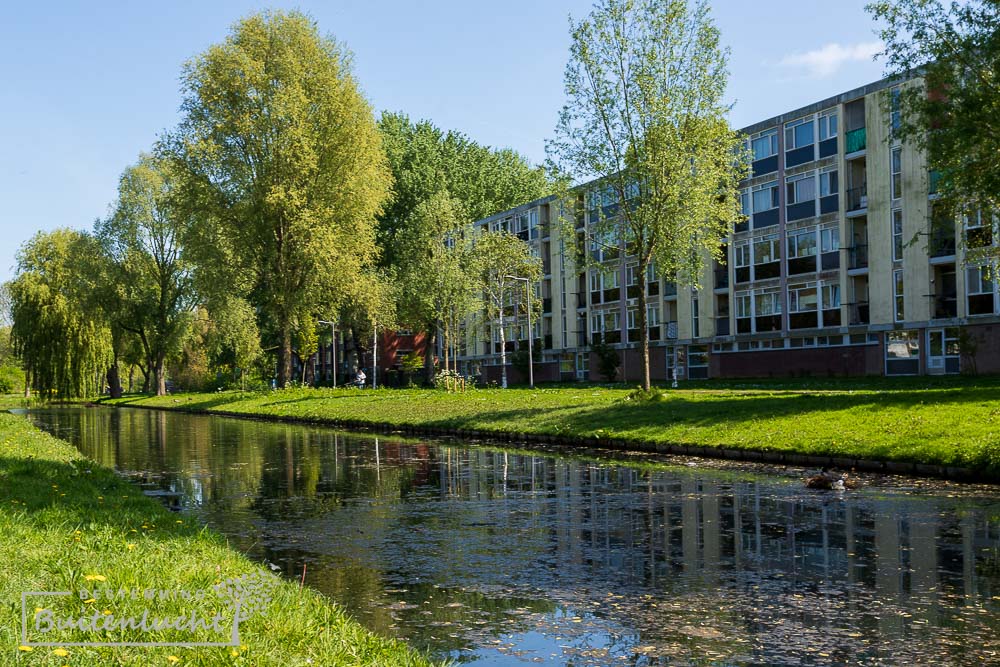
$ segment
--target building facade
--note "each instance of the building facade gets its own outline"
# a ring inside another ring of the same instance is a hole
[[[542,348],[535,365],[535,381],[600,380],[592,345],[606,342],[621,353],[620,379],[634,380],[642,377],[636,298],[641,288],[648,296],[652,378],[659,380],[744,377],[944,374],[965,371],[1000,372],[1000,346],[992,334],[1000,322],[997,291],[989,270],[965,260],[968,249],[997,243],[994,219],[958,218],[936,203],[934,179],[918,146],[892,138],[898,120],[894,83],[883,80],[743,128],[753,159],[751,176],[740,186],[745,221],[737,224],[725,245],[725,261],[707,267],[696,291],[655,275],[637,276],[636,262],[620,249],[591,246],[600,268],[577,268],[570,245],[560,237],[565,211],[555,197],[531,202],[474,223],[481,229],[509,231],[523,239],[542,260],[544,277],[535,292],[544,307],[533,331]],[[499,321],[470,330],[458,356],[465,370],[493,381],[499,377]],[[617,204],[597,186],[590,183],[577,189],[587,203],[578,233]],[[503,321],[509,351],[524,347],[527,337],[527,321],[512,314]]]

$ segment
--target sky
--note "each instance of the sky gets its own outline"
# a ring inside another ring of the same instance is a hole
[[[562,79],[568,53],[568,17],[580,18],[588,14],[594,0],[437,0],[338,0],[293,2],[241,0],[147,2],[6,2],[0,37],[0,283],[15,275],[17,248],[38,231],[64,227],[87,229],[109,210],[121,171],[179,121],[181,64],[225,38],[235,20],[267,8],[299,9],[313,16],[323,32],[334,36],[354,52],[356,75],[375,110],[403,111],[415,119],[425,117],[444,129],[457,129],[485,145],[514,148],[536,164],[545,160],[545,140],[551,136],[564,99]],[[881,78],[883,69],[872,57],[881,48],[862,0],[713,0],[713,15],[731,52],[729,100],[733,105],[732,124],[742,127]]]

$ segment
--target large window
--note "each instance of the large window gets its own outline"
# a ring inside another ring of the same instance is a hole
[[[735,293],[734,298],[735,316],[739,319],[752,318],[752,297],[750,292],[745,292],[743,293]]]
[[[901,155],[902,149],[899,147],[891,149],[891,198],[895,200],[902,198],[902,168]]]
[[[821,284],[822,309],[829,310],[839,308],[841,304],[840,295],[840,285],[836,283]]]
[[[746,189],[742,189],[740,192],[740,197],[741,211],[743,215],[748,216],[752,214],[750,190]]]
[[[754,242],[754,264],[763,264],[780,261],[780,242],[777,234],[772,234],[757,238]]]
[[[780,293],[776,290],[768,290],[755,293],[754,305],[755,307],[755,316],[760,317],[778,315],[782,314],[782,305]]]
[[[903,214],[902,209],[892,209],[892,229],[893,251],[892,257],[893,261],[902,261],[903,257]]]
[[[771,129],[752,136],[750,142],[754,161],[764,159],[772,156],[778,154],[778,144],[777,129]]]
[[[809,229],[790,232],[787,238],[788,254],[789,259],[815,256],[817,251],[816,231],[814,227]]]
[[[796,284],[788,286],[789,304],[789,313],[809,312],[816,311],[818,307],[818,298],[817,283],[811,282],[809,283]]]
[[[839,190],[838,173],[837,168],[827,168],[820,173],[820,196],[824,197],[838,194]]]
[[[739,267],[749,267],[751,264],[751,256],[750,245],[748,241],[744,241],[734,245],[734,266]]]
[[[647,304],[647,326],[651,328],[654,327],[659,326],[660,322],[660,306],[657,304]]]
[[[895,270],[893,276],[893,288],[895,308],[894,318],[896,322],[901,322],[905,320],[904,299],[904,279],[902,270]]]
[[[821,252],[824,253],[839,251],[840,247],[840,232],[838,227],[832,227],[828,228],[820,229],[820,236]]]
[[[819,133],[819,140],[821,141],[836,137],[838,133],[838,117],[836,111],[821,115],[818,119]]]
[[[816,185],[815,172],[808,172],[808,173],[786,178],[787,204],[790,205],[815,200],[816,196]]]
[[[785,124],[785,150],[787,151],[813,144],[815,140],[813,116]]]
[[[754,187],[752,195],[753,203],[753,212],[758,213],[778,208],[779,204],[779,198],[778,185],[777,181],[773,181]]]
[[[898,86],[891,89],[890,94],[890,131],[893,138],[896,138],[901,125],[901,90]]]
[[[915,331],[894,331],[886,333],[886,375],[914,375],[919,373],[919,333]]]
[[[967,267],[966,272],[967,306],[967,314],[971,316],[989,314],[993,314],[995,309],[994,296],[994,284],[991,278],[991,270],[989,266]]]

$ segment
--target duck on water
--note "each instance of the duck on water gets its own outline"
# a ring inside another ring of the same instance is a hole
[[[823,468],[820,473],[809,477],[805,480],[805,487],[813,489],[841,491],[847,489],[852,489],[857,488],[858,484],[856,479],[850,478],[848,473],[839,473]]]

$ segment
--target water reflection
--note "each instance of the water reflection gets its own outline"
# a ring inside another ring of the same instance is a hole
[[[756,664],[1000,664],[1000,491],[994,487],[958,487],[935,482],[870,480],[867,488],[843,496],[805,490],[798,479],[757,468],[726,470],[682,466],[642,466],[460,445],[384,439],[310,427],[136,410],[61,409],[32,412],[37,423],[76,443],[89,456],[129,474],[143,473],[161,488],[183,492],[183,508],[228,535],[238,547],[298,578],[306,566],[307,582],[340,603],[372,629],[460,661],[488,665],[540,662],[577,665]]]

